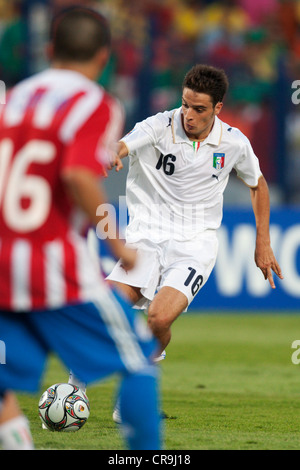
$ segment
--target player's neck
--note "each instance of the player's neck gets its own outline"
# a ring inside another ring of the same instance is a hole
[[[67,70],[68,70],[80,73],[86,77],[91,80],[96,80],[99,75],[99,69],[92,63],[65,62],[61,61],[54,61],[52,64],[52,68],[56,69]]]

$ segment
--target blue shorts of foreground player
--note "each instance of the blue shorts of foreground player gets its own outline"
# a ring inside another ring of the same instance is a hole
[[[0,311],[0,339],[4,342],[6,350],[6,364],[0,365],[0,389],[6,389],[34,392],[40,388],[40,381],[47,357],[50,352],[56,353],[68,369],[72,370],[74,374],[84,382],[91,383],[115,373],[128,374],[143,370],[148,367],[150,357],[155,355],[157,346],[156,342],[144,323],[144,319],[121,297],[115,292],[107,291],[101,292],[101,298],[95,302],[68,306],[58,309],[19,313]]]
[[[0,339],[5,345],[6,359],[4,364],[0,364],[0,400],[7,390],[33,392],[38,391],[46,360],[50,352],[56,353],[65,365],[70,370],[83,382],[87,384],[98,381],[112,374],[120,374],[121,381],[118,395],[121,403],[122,429],[125,442],[129,450],[159,450],[162,446],[159,394],[159,384],[156,367],[151,360],[156,356],[157,344],[145,323],[144,315],[138,313],[117,294],[105,289],[98,301],[70,306],[53,310],[17,313],[0,310]]]

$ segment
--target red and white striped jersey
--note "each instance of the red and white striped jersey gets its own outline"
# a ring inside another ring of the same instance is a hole
[[[77,72],[65,70],[49,69],[18,84],[9,94],[5,105],[0,106],[0,308],[17,311],[59,307],[74,302],[92,300],[94,288],[99,289],[98,262],[92,259],[82,234],[83,219],[68,197],[61,178],[62,171],[68,167],[85,167],[101,177],[107,158],[107,151],[110,141],[118,141],[123,125],[123,110],[119,103],[99,86]]]

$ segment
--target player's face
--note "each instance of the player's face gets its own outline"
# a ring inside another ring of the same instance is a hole
[[[203,93],[198,93],[188,88],[184,88],[182,98],[183,126],[186,133],[189,138],[195,140],[200,140],[206,137],[209,133],[213,125],[215,116],[218,115],[222,107],[222,103],[217,103],[214,108],[210,95]]]

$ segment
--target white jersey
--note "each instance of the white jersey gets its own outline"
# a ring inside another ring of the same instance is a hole
[[[183,240],[194,239],[206,230],[217,230],[221,223],[223,210],[223,195],[230,173],[233,168],[248,187],[256,187],[261,173],[258,160],[249,141],[244,134],[236,128],[231,127],[216,116],[212,130],[203,142],[194,142],[187,137],[182,124],[182,112],[179,108],[174,110],[160,113],[136,124],[133,130],[122,139],[128,148],[130,161],[127,182],[127,202],[129,214],[129,223],[126,234],[127,242],[134,243],[142,239],[149,239],[157,242],[170,239]]]

